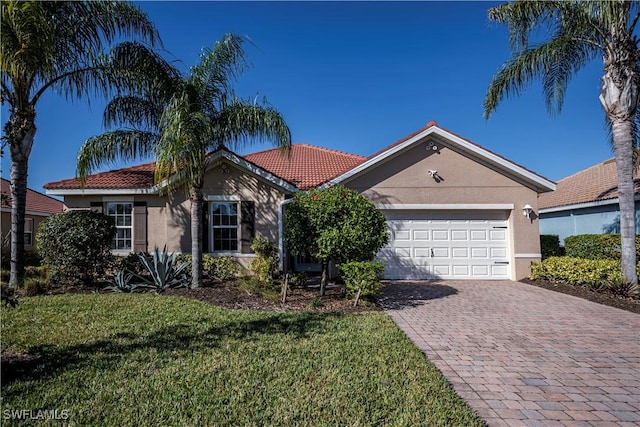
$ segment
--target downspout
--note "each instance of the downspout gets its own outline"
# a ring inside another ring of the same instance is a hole
[[[287,205],[295,200],[291,198],[279,202],[278,209],[278,246],[279,264],[279,268],[282,272],[284,269],[284,253],[283,230],[284,229],[283,218],[285,205]]]

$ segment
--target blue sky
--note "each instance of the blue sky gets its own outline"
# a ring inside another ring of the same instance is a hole
[[[256,46],[246,45],[248,56],[253,66],[236,84],[236,93],[243,97],[264,96],[283,114],[291,129],[294,142],[311,144],[363,155],[369,155],[415,131],[431,120],[448,129],[552,180],[559,179],[613,156],[598,99],[602,64],[595,61],[571,81],[562,112],[554,117],[546,111],[539,84],[533,84],[522,96],[505,100],[488,121],[483,118],[482,103],[492,76],[510,56],[505,28],[487,20],[487,11],[495,2],[139,2],[155,23],[164,42],[168,58],[179,61],[183,70],[196,63],[202,48],[213,44],[223,33],[232,32],[248,36]],[[93,99],[90,104],[78,101],[71,103],[56,93],[48,93],[37,106],[37,135],[29,166],[29,187],[41,191],[44,183],[75,176],[75,161],[78,149],[88,137],[102,132],[101,115],[105,100]],[[10,161],[6,152],[2,160],[2,177],[9,177]],[[252,145],[239,150],[240,154],[263,149],[270,145]],[[7,107],[2,107],[2,123],[7,120]]]

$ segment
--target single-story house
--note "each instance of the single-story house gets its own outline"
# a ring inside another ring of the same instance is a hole
[[[244,266],[254,257],[249,246],[253,236],[262,235],[281,245],[282,217],[289,199],[297,192],[324,185],[344,184],[368,197],[387,217],[391,243],[377,255],[386,264],[385,277],[392,279],[441,278],[446,279],[519,279],[528,276],[531,262],[540,260],[539,230],[536,218],[538,194],[554,190],[556,185],[547,179],[439,126],[434,121],[369,157],[365,157],[303,144],[294,144],[289,158],[276,149],[240,156],[224,149],[211,153],[203,190],[206,198],[204,247],[208,253],[234,256]],[[148,250],[166,245],[172,251],[189,252],[191,247],[189,201],[185,194],[177,191],[170,198],[162,192],[163,184],[153,184],[153,163],[89,175],[84,188],[76,178],[45,184],[48,194],[63,196],[66,209],[96,209],[115,218],[118,229],[114,250],[121,252]],[[298,258],[295,265],[300,268],[308,267],[312,261]]]
[[[34,249],[35,245],[35,234],[41,221],[47,217],[54,214],[63,212],[63,204],[61,201],[31,189],[27,189],[26,202],[25,225],[25,249],[30,250]],[[11,233],[11,198],[10,181],[0,177],[0,192],[2,196],[0,202],[0,227],[2,235],[2,247],[8,247],[10,243]]]
[[[617,184],[617,172],[614,157],[558,181],[556,191],[539,194],[538,200],[540,223],[540,234],[559,235],[561,245],[564,245],[564,239],[569,236],[584,234],[603,234],[620,232],[620,220]],[[634,174],[636,209],[636,233],[640,234],[640,179],[637,169]]]

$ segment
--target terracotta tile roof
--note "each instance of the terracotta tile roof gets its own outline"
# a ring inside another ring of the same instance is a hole
[[[89,175],[84,188],[91,189],[126,189],[149,188],[154,186],[154,167],[155,163],[147,163],[145,164]],[[83,188],[79,179],[75,178],[71,178],[55,182],[51,182],[44,185],[44,189],[55,190],[64,189],[79,189]]]
[[[558,181],[556,190],[551,192],[538,195],[538,204],[540,209],[600,201],[617,198],[618,197],[617,184],[617,172],[614,157],[603,162],[583,170],[575,174]],[[636,194],[640,191],[640,181],[637,169],[634,173],[635,190]]]
[[[246,160],[303,190],[317,186],[343,173],[364,161],[365,157],[304,144],[293,144],[290,156],[282,155],[278,148],[271,149],[241,156]],[[85,188],[90,189],[126,189],[149,188],[154,185],[154,162],[100,173],[88,176]],[[45,184],[45,188],[51,190],[60,190],[79,189],[83,188],[78,179],[73,178]]]
[[[27,188],[26,205],[26,211],[47,214],[53,214],[63,212],[63,202],[33,190]],[[1,180],[0,191],[3,196],[0,205],[3,209],[11,208],[11,198],[10,181],[3,178]]]
[[[291,183],[301,190],[309,189],[320,185],[362,163],[366,158],[362,156],[356,155],[305,144],[292,144],[290,156],[283,155],[278,148],[272,149],[250,154],[244,156],[245,159]]]

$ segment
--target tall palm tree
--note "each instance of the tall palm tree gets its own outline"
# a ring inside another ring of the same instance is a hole
[[[156,29],[146,15],[137,7],[129,3],[116,1],[53,2],[2,0],[1,5],[0,65],[1,69],[1,103],[8,103],[10,110],[9,118],[4,125],[3,145],[8,145],[11,161],[11,194],[12,198],[11,243],[11,272],[9,285],[14,288],[24,280],[24,232],[28,163],[36,134],[36,107],[43,94],[51,90],[57,91],[69,99],[86,99],[95,94],[109,96],[119,90],[136,87],[143,83],[133,71],[142,69],[158,76],[165,63],[150,48],[160,43]],[[133,40],[115,44],[124,39]]]
[[[130,160],[143,156],[156,154],[155,181],[166,183],[169,191],[181,186],[189,195],[191,203],[192,271],[192,287],[200,287],[202,283],[203,186],[209,152],[224,147],[236,149],[241,145],[259,139],[267,139],[288,150],[291,145],[291,133],[280,113],[270,105],[238,99],[234,94],[232,85],[248,65],[243,47],[243,38],[233,34],[227,34],[209,50],[205,49],[201,55],[199,63],[191,68],[189,75],[175,80],[170,91],[160,90],[136,97],[116,97],[109,104],[105,112],[105,126],[119,128],[87,140],[79,152],[77,170],[79,177],[84,178],[96,168],[119,159]]]
[[[638,106],[640,91],[640,55],[639,40],[635,32],[640,15],[638,2],[614,0],[600,1],[518,1],[489,9],[489,20],[506,24],[510,33],[509,39],[514,55],[497,73],[490,84],[484,103],[485,118],[489,117],[503,98],[512,94],[518,94],[530,83],[536,79],[541,80],[547,108],[552,112],[560,111],[569,81],[581,69],[592,60],[602,57],[603,61],[602,85],[599,98],[606,116],[606,122],[610,128],[617,170],[620,213],[622,272],[625,279],[638,292],[636,269],[634,191],[633,172],[633,152],[638,143],[638,127],[640,116]],[[532,34],[545,34],[549,37],[537,45],[529,46],[529,39]]]

